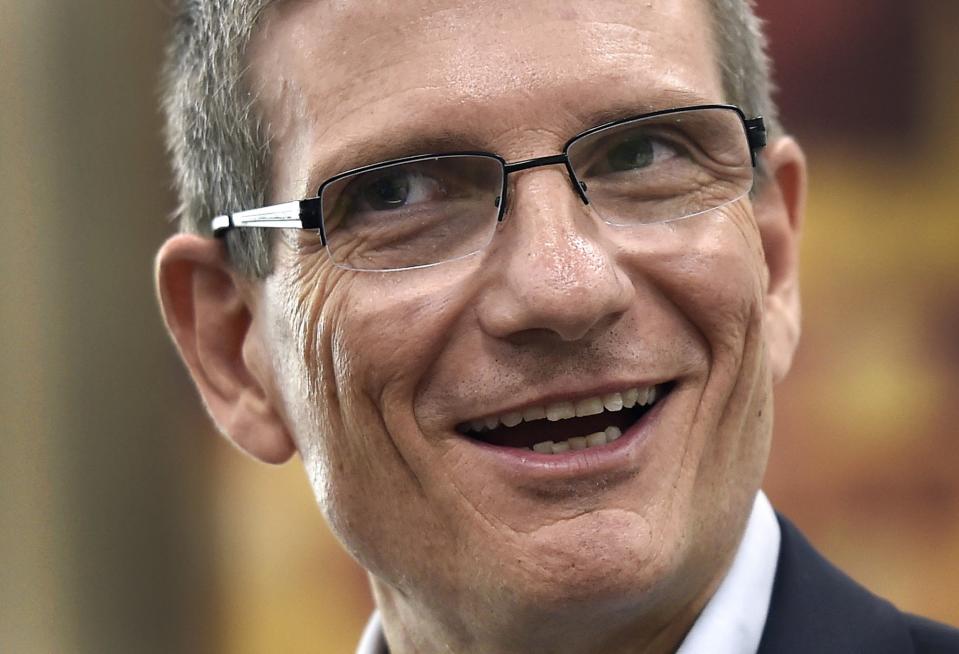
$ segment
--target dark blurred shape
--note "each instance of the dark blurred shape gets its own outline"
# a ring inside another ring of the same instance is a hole
[[[800,135],[814,140],[871,141],[898,148],[911,147],[922,112],[916,100],[920,95],[920,3],[897,0],[860,0],[856,2],[829,0],[758,0],[758,12],[766,19],[776,74],[781,83],[778,97],[786,126]]]

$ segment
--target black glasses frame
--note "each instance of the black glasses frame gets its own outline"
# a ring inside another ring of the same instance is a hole
[[[306,199],[218,216],[211,221],[214,236],[221,237],[231,229],[241,227],[286,228],[318,230],[323,245],[327,246],[327,237],[322,212],[322,195],[327,186],[344,178],[400,164],[457,156],[484,157],[498,161],[503,172],[498,207],[497,223],[503,221],[507,204],[508,175],[515,172],[550,165],[564,165],[574,191],[585,204],[589,204],[586,185],[577,178],[568,156],[569,148],[579,140],[597,132],[632,121],[701,110],[721,109],[735,112],[742,123],[750,151],[752,166],[756,167],[760,150],[766,145],[767,135],[763,117],[747,118],[738,106],[726,104],[704,104],[654,111],[608,122],[579,133],[569,139],[564,145],[561,153],[514,162],[508,162],[498,154],[479,151],[465,151],[419,155],[389,160],[345,171],[323,181],[314,197]]]

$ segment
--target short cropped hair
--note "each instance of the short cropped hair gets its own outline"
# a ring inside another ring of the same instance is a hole
[[[165,138],[171,155],[178,204],[173,215],[181,231],[209,235],[212,216],[266,205],[270,182],[270,144],[268,127],[258,109],[258,104],[247,75],[246,51],[264,9],[280,0],[176,0],[163,77],[163,105],[166,121]],[[764,116],[771,134],[778,129],[777,109],[772,98],[773,85],[765,35],[754,9],[754,0],[707,0],[712,11],[713,34],[726,102],[740,106],[748,116]],[[228,253],[234,269],[251,278],[263,278],[271,272],[270,242],[266,229],[230,230],[226,239]]]

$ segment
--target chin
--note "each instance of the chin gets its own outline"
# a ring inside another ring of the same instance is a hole
[[[574,621],[594,615],[635,615],[645,604],[656,605],[664,594],[675,594],[687,585],[676,581],[684,575],[683,562],[688,557],[684,545],[687,540],[677,525],[653,520],[638,514],[616,509],[601,509],[550,525],[521,536],[523,543],[500,551],[498,568],[480,573],[480,579],[494,580],[497,587],[490,589],[501,605],[512,605],[511,615],[530,624]]]

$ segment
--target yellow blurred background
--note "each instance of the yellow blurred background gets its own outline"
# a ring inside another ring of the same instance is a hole
[[[351,652],[371,606],[364,577],[326,531],[298,463],[272,468],[253,463],[224,443],[210,427],[161,327],[152,291],[152,255],[170,229],[164,219],[174,204],[159,129],[156,74],[169,15],[162,2],[0,0],[0,399],[0,653]],[[811,195],[803,249],[804,337],[792,376],[777,389],[776,441],[765,486],[771,497],[839,567],[903,608],[959,625],[959,214],[959,58],[955,50],[959,3],[937,1],[760,0],[761,13],[769,17],[786,121],[806,144],[811,164]]]

